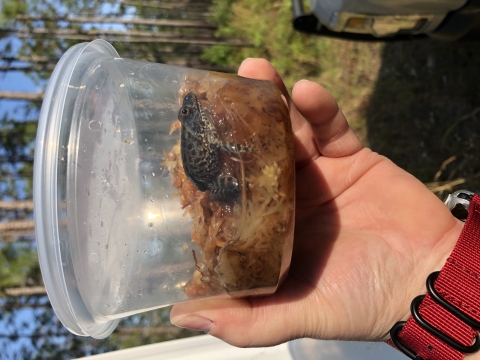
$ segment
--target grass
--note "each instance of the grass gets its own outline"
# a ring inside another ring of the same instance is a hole
[[[224,46],[213,46],[204,53],[203,57],[220,65],[238,65],[244,59],[248,57],[263,57],[269,59],[272,63],[283,76],[287,86],[292,86],[297,77],[313,77],[318,75],[321,69],[319,61],[323,54],[328,54],[328,44],[324,42],[318,42],[316,38],[309,37],[294,31],[290,25],[291,13],[291,3],[287,0],[276,1],[272,0],[259,1],[251,0],[234,1],[230,0],[214,0],[214,20],[220,25],[217,36],[234,37],[243,37],[251,46],[241,48]]]
[[[404,42],[386,43],[365,43],[325,38],[294,32],[291,23],[291,0],[268,0],[261,2],[254,0],[215,0],[213,7],[215,18],[220,27],[217,36],[243,37],[251,46],[242,48],[228,47],[211,47],[202,57],[221,65],[238,66],[245,57],[262,57],[270,60],[282,76],[289,90],[300,79],[305,78],[319,82],[334,95],[352,127],[366,145],[386,156],[428,185],[438,196],[443,197],[447,192],[461,188],[480,191],[480,69],[480,46],[470,43],[443,43],[427,39]]]

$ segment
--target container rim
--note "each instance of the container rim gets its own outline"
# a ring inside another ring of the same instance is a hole
[[[59,319],[68,330],[77,335],[98,338],[103,338],[109,335],[115,328],[120,320],[97,321],[91,316],[80,316],[75,309],[76,304],[83,303],[75,286],[66,281],[64,266],[71,256],[67,238],[61,231],[61,221],[66,219],[60,217],[60,199],[58,185],[59,176],[58,169],[61,157],[60,137],[63,132],[70,133],[70,129],[64,129],[71,125],[65,121],[66,114],[70,114],[75,102],[66,102],[68,90],[74,86],[70,84],[74,72],[85,72],[89,66],[77,66],[87,50],[90,55],[107,56],[114,58],[120,57],[114,47],[104,40],[95,40],[88,43],[80,43],[70,48],[61,58],[54,70],[45,93],[39,119],[35,146],[34,163],[33,191],[35,232],[39,262],[46,290],[52,306]]]

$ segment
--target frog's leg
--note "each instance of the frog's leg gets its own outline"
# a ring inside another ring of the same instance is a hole
[[[209,185],[206,183],[202,181],[196,180],[195,178],[186,176],[192,183],[196,186],[198,190],[203,192],[209,189]]]
[[[239,182],[235,177],[228,175],[221,175],[210,185],[211,195],[212,199],[217,200],[228,202],[235,201],[237,200],[239,196],[241,191]]]
[[[221,150],[231,154],[248,153],[255,151],[254,147],[255,145],[255,134],[252,135],[252,140],[250,144],[246,142],[244,144],[229,142],[225,142],[220,140],[216,131],[211,131],[207,133],[207,138],[209,142],[217,145]]]

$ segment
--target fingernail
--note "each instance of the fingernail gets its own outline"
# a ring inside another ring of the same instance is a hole
[[[212,321],[206,318],[197,316],[190,316],[178,322],[171,322],[176,326],[193,330],[202,331],[206,333],[209,333],[211,328],[212,322]]]

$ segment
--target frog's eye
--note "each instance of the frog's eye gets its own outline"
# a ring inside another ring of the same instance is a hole
[[[186,116],[190,114],[190,110],[189,109],[184,107],[185,108],[181,108],[180,113],[182,116]]]

